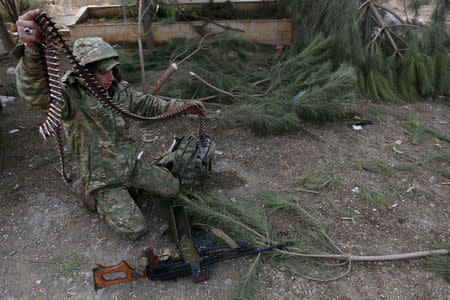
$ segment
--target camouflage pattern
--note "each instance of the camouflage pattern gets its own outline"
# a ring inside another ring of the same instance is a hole
[[[101,216],[117,231],[134,238],[136,230],[141,234],[145,231],[146,225],[140,212],[131,204],[132,200],[130,196],[124,194],[124,190],[133,186],[163,196],[175,196],[179,189],[179,182],[164,168],[155,166],[145,170],[137,166],[137,151],[134,142],[129,136],[127,130],[131,119],[114,113],[101,105],[85,87],[81,80],[68,71],[63,78],[63,97],[65,104],[63,111],[63,122],[71,152],[76,163],[76,168],[84,186],[86,195],[93,193],[97,200],[97,209]],[[19,94],[32,108],[40,110],[45,113],[50,105],[46,90],[46,84],[39,57],[26,53],[16,68],[17,88]],[[128,87],[128,83],[123,81],[117,84],[117,90],[114,95],[113,100],[132,112],[144,116],[153,116],[175,108],[183,103],[172,101],[160,101],[147,95],[135,91]],[[91,50],[90,54],[97,56],[98,52]],[[90,59],[85,58],[83,62],[87,63]],[[99,190],[105,190],[104,194]],[[105,195],[102,199],[99,195]]]
[[[215,144],[208,136],[207,139],[206,147],[198,147],[199,138],[192,135],[186,135],[184,136],[175,138],[173,143],[166,156],[161,159],[158,164],[166,168],[180,180],[182,186],[188,188],[192,187],[199,183],[201,177],[211,172],[211,165],[215,151]]]
[[[106,42],[102,39],[98,37],[94,37],[90,38],[81,38],[75,41],[73,47],[73,53],[81,65],[84,66],[90,63],[98,61],[109,58],[118,58],[119,55],[110,44]]]

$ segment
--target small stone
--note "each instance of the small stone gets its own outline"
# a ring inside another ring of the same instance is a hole
[[[16,99],[15,97],[11,96],[4,96],[0,95],[0,98],[1,102],[4,106],[8,103],[14,102]]]
[[[37,280],[35,283],[39,285],[40,283],[41,285],[42,280]]]
[[[351,190],[353,193],[359,193],[360,191],[358,187],[356,187]]]

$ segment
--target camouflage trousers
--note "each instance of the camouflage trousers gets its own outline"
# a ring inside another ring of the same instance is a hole
[[[118,233],[133,240],[137,239],[148,231],[147,224],[142,213],[127,190],[130,188],[136,188],[144,191],[159,197],[168,198],[176,196],[180,188],[179,180],[172,175],[170,171],[163,167],[152,165],[148,168],[144,168],[138,160],[129,182],[121,186],[113,186],[101,189],[94,192],[92,194],[96,200],[96,208],[101,218]]]

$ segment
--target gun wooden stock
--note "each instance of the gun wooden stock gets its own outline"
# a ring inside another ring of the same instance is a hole
[[[109,266],[105,267],[101,265],[95,265],[93,269],[94,281],[94,286],[95,290],[105,287],[121,283],[126,283],[134,281],[145,277],[145,275],[140,275],[136,273],[136,269],[132,268],[127,262],[121,261],[120,263],[114,266]],[[124,277],[111,279],[105,279],[103,275],[110,274],[114,273],[123,273],[127,276]]]

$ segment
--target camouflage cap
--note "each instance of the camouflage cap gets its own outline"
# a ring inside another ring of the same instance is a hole
[[[108,58],[97,62],[97,70],[104,72],[111,70],[116,66],[120,64],[119,63],[115,58]]]
[[[84,66],[90,63],[109,58],[118,58],[119,54],[115,51],[111,45],[102,39],[98,37],[94,37],[90,38],[81,38],[76,40],[73,46],[73,53],[79,61],[82,66]]]

